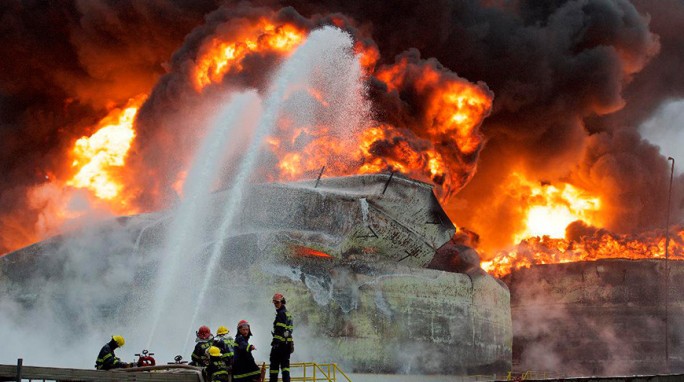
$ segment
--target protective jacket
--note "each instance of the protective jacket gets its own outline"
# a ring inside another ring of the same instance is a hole
[[[219,335],[214,338],[214,346],[218,347],[221,351],[221,357],[225,362],[227,366],[232,366],[233,362],[234,354],[234,349],[236,345],[234,339],[230,336]]]
[[[205,368],[208,378],[208,380],[214,382],[226,382],[230,381],[230,374],[228,370],[228,367],[225,362],[221,356],[215,357],[210,355],[209,363],[206,369]]]
[[[287,310],[283,303],[280,308],[276,310],[276,316],[273,323],[273,332],[272,330],[273,339],[271,344],[272,346],[287,343],[293,342],[292,334],[293,330],[293,320],[291,314]]]
[[[261,369],[257,365],[252,354],[252,347],[249,343],[249,338],[245,337],[238,333],[235,339],[236,343],[233,370],[233,380],[237,382],[240,381],[251,381],[260,378]]]
[[[113,340],[104,345],[100,351],[97,358],[95,366],[97,370],[108,370],[112,369],[121,368],[128,366],[126,363],[121,362],[119,358],[115,356],[114,350],[118,347],[117,343]]]
[[[212,338],[204,340],[196,339],[197,342],[191,356],[191,360],[190,365],[203,367],[208,365],[209,361],[209,356],[207,351],[212,345]]]
[[[271,344],[271,350],[269,359],[270,363],[269,373],[270,381],[277,381],[279,371],[282,370],[282,382],[290,382],[290,355],[294,344],[292,336],[293,326],[293,320],[291,315],[287,310],[283,303],[276,311],[276,316],[273,325],[273,338]]]

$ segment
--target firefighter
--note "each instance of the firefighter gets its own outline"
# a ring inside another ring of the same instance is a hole
[[[127,368],[132,366],[132,364],[123,362],[115,355],[114,350],[124,345],[125,341],[123,337],[119,335],[113,335],[108,343],[103,346],[98,355],[95,366],[97,370],[109,370],[119,368]]]
[[[195,366],[204,367],[208,365],[209,359],[207,352],[210,346],[212,346],[213,341],[213,336],[208,326],[202,325],[196,333],[196,343],[195,347],[191,356],[191,360],[190,365]]]
[[[294,348],[294,344],[292,336],[293,326],[293,322],[291,314],[287,310],[285,297],[280,293],[275,293],[273,297],[272,302],[276,310],[276,315],[273,324],[273,329],[272,333],[273,337],[271,344],[270,361],[270,382],[277,382],[278,378],[279,369],[282,370],[282,382],[290,382],[290,355]]]
[[[229,382],[231,377],[226,364],[222,356],[221,350],[215,346],[211,346],[208,351],[209,357],[209,363],[206,369],[205,368],[208,378],[208,380],[214,382]]]
[[[259,381],[261,378],[261,370],[257,365],[252,354],[257,348],[253,345],[249,344],[249,339],[252,335],[251,329],[249,324],[245,319],[238,322],[237,328],[235,354],[233,368],[233,380],[236,382]]]
[[[224,326],[219,326],[216,333],[216,337],[214,339],[214,346],[218,348],[221,352],[221,355],[226,364],[229,368],[233,365],[234,349],[236,344],[233,338],[229,335],[229,330]]]

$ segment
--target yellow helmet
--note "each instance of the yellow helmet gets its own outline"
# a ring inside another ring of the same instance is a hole
[[[223,326],[219,326],[216,333],[218,334],[216,335],[224,335],[229,333],[229,331],[227,327]]]
[[[120,347],[124,346],[125,342],[124,338],[122,336],[118,335],[113,335],[112,338],[117,344],[118,347]]]
[[[221,355],[221,352],[219,348],[215,346],[211,346],[208,351],[210,356],[215,357],[217,357]]]

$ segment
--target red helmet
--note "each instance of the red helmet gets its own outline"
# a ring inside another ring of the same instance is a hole
[[[280,302],[284,302],[285,300],[284,296],[280,293],[275,293],[273,296],[273,302],[280,301]]]
[[[248,328],[249,332],[247,336],[247,337],[251,337],[252,335],[251,328],[249,322],[245,320],[240,320],[237,325],[237,332],[240,333],[240,328],[244,326],[245,326]]]
[[[197,337],[204,340],[208,339],[211,337],[211,333],[210,328],[204,325],[200,327],[196,334],[197,334]]]
[[[242,326],[245,326],[250,327],[250,324],[245,320],[240,320],[237,325],[237,329],[239,330]]]

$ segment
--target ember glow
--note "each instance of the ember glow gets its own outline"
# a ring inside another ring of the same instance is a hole
[[[133,127],[137,111],[147,97],[143,95],[130,100],[126,106],[120,109],[115,109],[99,122],[94,133],[88,137],[82,137],[76,141],[71,154],[73,158],[71,165],[76,171],[75,175],[65,183],[69,186],[91,190],[97,198],[109,201],[114,201],[120,196],[120,192],[123,186],[117,179],[117,170],[125,165],[125,160],[129,149],[136,134]]]
[[[326,259],[332,259],[332,256],[324,252],[313,249],[313,248],[295,245],[291,249],[294,254],[298,256],[307,257],[319,258]]]

